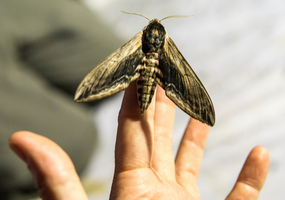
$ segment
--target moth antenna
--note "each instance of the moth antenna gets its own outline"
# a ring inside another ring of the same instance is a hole
[[[161,19],[159,21],[160,23],[163,19],[164,20],[168,18],[176,18],[174,17],[179,18],[184,18],[194,16],[192,15],[170,15],[172,16],[168,16]]]
[[[131,12],[120,10],[122,12],[127,14],[138,15],[143,17],[149,20],[150,21],[152,20],[150,19],[144,15],[139,13]]]

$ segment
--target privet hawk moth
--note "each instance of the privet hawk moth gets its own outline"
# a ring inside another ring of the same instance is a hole
[[[129,41],[110,55],[100,64],[91,71],[83,80],[76,91],[75,98],[75,102],[84,102],[101,99],[119,92],[127,88],[131,82],[137,80],[137,85],[138,101],[142,115],[148,107],[152,99],[157,84],[161,86],[165,91],[166,95],[180,108],[192,117],[211,126],[215,124],[215,111],[211,100],[205,88],[197,76],[167,33],[165,28],[160,22],[168,17],[164,18],[160,20],[156,19],[151,20],[142,14],[127,12],[125,13],[141,15],[149,20],[149,24],[143,28],[143,30],[137,34]],[[178,16],[168,16],[171,17],[180,17]]]

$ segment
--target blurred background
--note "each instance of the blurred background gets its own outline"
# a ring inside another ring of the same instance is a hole
[[[143,17],[121,13],[119,10],[141,13],[151,18],[161,18],[171,15],[194,15],[188,18],[171,18],[162,22],[168,33],[205,86],[213,102],[216,113],[216,123],[210,132],[204,155],[198,183],[202,199],[224,199],[234,185],[243,164],[251,149],[257,145],[263,145],[268,148],[271,158],[270,168],[266,183],[260,195],[260,200],[283,199],[285,195],[285,163],[283,159],[285,148],[285,21],[284,9],[285,1],[275,0],[219,0],[215,1],[205,0],[198,1],[176,0],[139,0],[135,1],[121,0],[76,0],[25,1],[19,5],[17,0],[1,1],[0,13],[18,20],[17,16],[18,10],[25,9],[26,2],[32,3],[32,7],[25,12],[25,16],[29,16],[28,22],[37,21],[43,26],[33,25],[20,20],[15,24],[5,18],[0,19],[0,33],[11,29],[13,33],[22,27],[21,39],[15,42],[20,48],[22,55],[20,61],[24,61],[26,66],[39,66],[38,70],[45,71],[39,78],[50,79],[53,85],[65,90],[70,95],[60,95],[59,91],[44,95],[37,103],[30,102],[32,106],[29,112],[37,105],[43,105],[48,98],[53,102],[56,96],[62,96],[58,107],[51,110],[51,117],[63,107],[67,110],[74,106],[73,98],[74,90],[88,72],[107,56],[130,39],[147,25],[148,21]],[[71,118],[79,113],[85,113],[83,117],[62,123],[57,122],[59,127],[69,127],[70,130],[62,130],[68,135],[60,135],[64,140],[74,138],[75,150],[68,147],[71,141],[61,143],[54,137],[49,137],[57,142],[71,155],[92,157],[84,171],[82,166],[76,166],[81,172],[83,184],[91,200],[108,200],[114,171],[114,152],[117,124],[117,118],[123,95],[123,91],[117,95],[85,108],[83,112],[81,108],[71,109],[67,116]],[[17,84],[23,93],[22,85],[25,81],[29,82],[29,78],[23,80],[19,74],[11,76],[11,72],[0,67],[0,111],[0,119],[4,113],[10,116],[11,112],[7,108],[7,113],[2,112],[7,106],[1,102],[5,100],[5,91],[14,91]],[[92,116],[98,134],[97,138],[90,136],[95,131],[90,127],[88,137],[99,142],[89,144],[90,148],[84,153],[79,144],[85,130],[75,132],[72,126],[81,119],[81,129],[87,118],[87,113]],[[173,151],[176,152],[183,133],[189,119],[187,115],[177,108],[174,132]],[[10,62],[11,58],[7,57],[9,46],[2,45],[9,41],[0,34],[0,66]],[[50,30],[50,27],[64,28],[62,32],[51,32],[44,37],[36,30]],[[20,109],[23,102],[29,102],[27,99],[13,98],[13,108]],[[77,23],[76,28],[84,33],[80,39],[76,39],[81,32],[71,32],[72,23]],[[40,129],[33,129],[26,126],[18,126],[14,130],[24,129],[41,133]],[[4,80],[12,84],[11,90],[2,90]],[[12,118],[6,122],[0,120],[0,128],[16,121]],[[38,45],[22,46],[33,37]],[[39,2],[45,2],[46,12],[41,11]],[[34,88],[35,94],[28,93],[30,97],[36,98],[39,92],[35,89],[41,85]],[[48,16],[45,24],[41,23],[39,16]],[[17,38],[20,34],[7,34],[9,39]],[[18,62],[14,62],[15,71],[19,71]],[[49,122],[46,129],[51,129],[49,118],[42,119]],[[58,66],[66,69],[59,74]],[[80,13],[90,13],[83,17],[78,17]],[[75,160],[86,165],[87,161]],[[61,50],[63,46],[68,47],[65,52]],[[7,143],[6,138],[2,146],[2,150]],[[0,155],[1,163],[5,157]],[[35,72],[29,72],[32,78]],[[17,179],[26,177],[17,175]],[[1,23],[6,20],[6,27]],[[45,81],[42,88],[47,88]],[[13,8],[13,11],[4,8]],[[10,77],[5,79],[4,74]],[[92,148],[95,143],[96,149]]]
[[[115,33],[126,41],[127,41],[149,23],[145,18],[128,15],[118,11],[123,10],[141,13],[151,18],[162,18],[169,15],[194,15],[188,18],[176,18],[168,19],[162,22],[168,33],[205,86],[213,101],[216,112],[216,124],[211,130],[206,147],[198,184],[201,194],[201,199],[224,199],[233,186],[240,170],[248,154],[255,145],[263,145],[269,149],[271,160],[269,174],[259,199],[264,200],[273,199],[283,199],[285,195],[284,187],[285,183],[285,163],[283,159],[285,148],[285,28],[285,17],[284,13],[285,1],[273,0],[235,0],[229,1],[223,0],[213,1],[209,0],[195,1],[179,0],[175,1],[165,0],[146,0],[140,1],[116,0],[85,0],[84,2],[95,12],[99,14],[106,23],[113,27]],[[99,150],[88,169],[89,176],[103,184],[106,194],[98,192],[90,195],[91,199],[107,199],[111,184],[113,168],[113,155],[117,122],[117,117],[122,98],[123,92],[113,98],[105,100],[100,107],[96,107],[94,120],[97,124],[101,141]],[[174,131],[173,151],[176,152],[189,117],[178,108]]]

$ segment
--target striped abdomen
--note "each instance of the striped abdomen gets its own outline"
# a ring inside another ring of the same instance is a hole
[[[145,59],[144,57],[142,64],[138,67],[139,73],[140,71],[140,76],[137,81],[137,87],[138,101],[141,111],[143,115],[145,111],[148,107],[151,102],[153,96],[156,88],[156,81],[155,83],[157,70],[158,62],[158,54],[156,53],[147,53]]]

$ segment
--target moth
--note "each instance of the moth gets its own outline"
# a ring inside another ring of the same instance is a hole
[[[149,24],[146,26],[129,41],[110,55],[100,64],[91,71],[83,80],[78,87],[74,100],[77,102],[84,102],[96,100],[115,94],[127,88],[132,81],[137,81],[138,102],[142,115],[148,107],[153,97],[157,84],[165,90],[166,96],[170,98],[177,106],[192,117],[212,127],[215,123],[215,111],[211,100],[205,88],[197,76],[169,36],[161,21],[170,17],[180,17],[178,16],[172,16],[166,17],[160,20],[156,19],[151,20],[142,14],[127,12],[125,13],[132,14],[141,15],[149,20]]]

